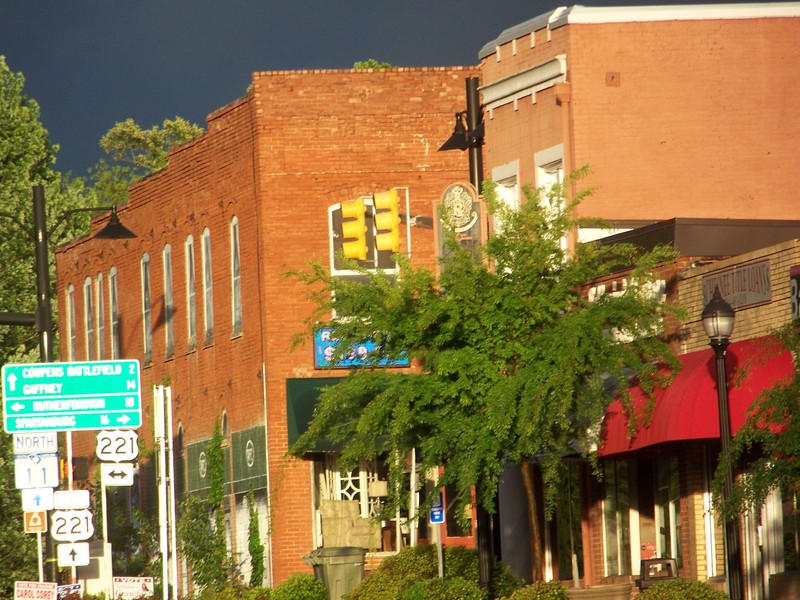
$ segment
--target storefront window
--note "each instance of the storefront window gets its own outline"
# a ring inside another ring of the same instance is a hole
[[[675,458],[657,460],[656,468],[657,474],[655,494],[657,527],[657,550],[659,557],[665,557],[676,558],[679,566],[681,562],[680,529],[680,496],[678,462]]]
[[[581,578],[583,574],[583,552],[581,526],[581,513],[579,476],[580,472],[580,464],[573,462],[568,462],[566,476],[559,481],[558,498],[555,512],[558,546],[558,573],[559,579],[566,580],[574,579],[573,567],[577,567],[578,573],[577,578]]]
[[[631,557],[630,524],[630,493],[628,475],[628,463],[624,461],[607,461],[603,467],[604,496],[603,507],[605,566],[605,576],[630,575]]]

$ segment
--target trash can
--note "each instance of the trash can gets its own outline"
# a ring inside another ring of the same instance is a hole
[[[329,600],[339,600],[358,585],[364,577],[365,556],[367,551],[365,548],[347,546],[343,547],[319,547],[303,557],[304,561],[313,567],[315,577],[321,581],[328,590]]]

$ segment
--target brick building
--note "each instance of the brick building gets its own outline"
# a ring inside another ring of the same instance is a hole
[[[311,342],[292,352],[292,337],[305,331],[312,306],[306,286],[285,272],[305,269],[311,260],[333,268],[335,247],[342,242],[334,222],[339,202],[366,197],[383,190],[398,189],[403,216],[430,216],[446,186],[465,177],[466,158],[461,154],[435,152],[451,131],[453,114],[464,105],[464,78],[476,76],[475,69],[455,68],[274,72],[255,72],[248,94],[208,116],[206,134],[172,152],[169,166],[131,187],[129,202],[118,210],[123,223],[139,237],[122,241],[79,239],[56,250],[58,306],[62,317],[61,354],[63,361],[137,358],[141,361],[144,417],[139,436],[146,448],[153,449],[152,385],[169,385],[172,395],[179,493],[206,493],[209,486],[204,451],[217,422],[224,438],[227,503],[226,530],[229,545],[248,573],[246,492],[253,486],[267,555],[265,584],[279,584],[293,573],[310,570],[301,557],[321,544],[333,545],[334,527],[326,527],[323,500],[347,501],[356,514],[339,511],[327,518],[366,521],[371,502],[380,501],[380,474],[374,464],[343,476],[329,453],[300,460],[285,457],[290,438],[303,428],[318,383],[347,372],[317,369]],[[402,250],[418,265],[433,266],[433,230],[401,226]],[[378,553],[395,549],[398,536],[410,544],[425,532],[407,532],[397,522],[359,542]],[[147,511],[156,511],[153,462],[141,458],[142,468],[133,493]],[[94,459],[94,436],[75,434],[75,456]]]
[[[800,102],[800,2],[767,4],[627,7],[560,7],[507,29],[480,49],[481,95],[485,132],[485,175],[499,184],[498,191],[511,207],[522,201],[521,186],[542,187],[565,180],[566,175],[587,164],[592,173],[567,187],[570,198],[587,186],[595,190],[576,210],[580,216],[605,218],[617,233],[662,226],[665,221],[706,222],[705,242],[723,236],[725,227],[760,227],[736,232],[714,251],[688,252],[666,275],[661,293],[687,304],[693,318],[700,313],[694,282],[680,275],[694,263],[705,264],[795,238],[800,206],[793,184],[800,128],[791,108]],[[691,461],[702,455],[715,460],[714,441],[681,439],[629,446],[623,426],[618,446],[606,448],[603,485],[570,462],[571,489],[582,486],[583,504],[574,499],[573,514],[583,513],[581,523],[558,514],[548,529],[545,558],[546,577],[573,579],[568,548],[577,541],[579,575],[588,583],[624,581],[639,575],[639,556],[681,554],[681,574],[702,580],[723,574],[723,562],[714,560],[714,551],[721,552],[719,524],[688,517],[695,511],[709,515],[708,477],[714,461]],[[520,570],[529,560],[526,541],[514,535],[523,506],[513,472],[507,472],[500,498],[504,556]],[[743,311],[736,340],[764,336],[776,319],[765,320],[763,309]],[[676,344],[676,350],[697,362],[709,352],[705,335],[696,331],[697,322],[685,326],[693,335]],[[622,291],[624,280],[596,284],[593,294]],[[578,230],[571,243],[607,236],[608,231]],[[748,597],[758,598],[763,585],[748,581]],[[788,230],[780,231],[777,220],[791,220]],[[749,573],[762,573],[753,561]]]
[[[798,219],[800,207],[794,185],[800,125],[793,112],[800,101],[800,17],[800,3],[770,4],[626,7],[561,7],[508,29],[480,50],[483,102],[485,114],[487,176],[512,188],[519,184],[542,185],[587,164],[593,173],[577,185],[595,187],[595,193],[580,206],[580,214],[608,219],[620,230],[675,217],[775,219]]]

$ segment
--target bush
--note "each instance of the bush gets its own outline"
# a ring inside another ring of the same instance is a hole
[[[329,600],[329,593],[323,583],[310,574],[299,573],[291,576],[288,580],[274,588],[273,592],[271,596],[271,600]]]
[[[348,600],[402,600],[409,589],[418,581],[438,579],[438,565],[435,546],[426,546],[406,547],[399,553],[384,559],[379,568],[366,577],[355,589],[344,597]],[[455,546],[445,548],[445,579],[460,577],[476,585],[480,583],[477,550]],[[506,566],[494,560],[492,571],[495,598],[507,596],[524,584],[522,580],[514,577]]]
[[[508,600],[568,600],[566,587],[558,581],[552,581],[550,582],[537,582],[531,585],[518,589],[512,593]]]
[[[642,600],[684,600],[688,599],[697,600],[728,600],[729,596],[723,592],[716,590],[712,588],[704,582],[679,578],[674,580],[660,582],[644,591],[639,597]]]
[[[412,585],[404,596],[404,600],[485,600],[485,595],[478,585],[461,577],[442,580],[438,578],[419,581]]]

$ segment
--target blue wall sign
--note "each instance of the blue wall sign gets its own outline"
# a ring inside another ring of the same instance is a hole
[[[371,339],[357,345],[343,358],[334,364],[331,362],[340,339],[332,338],[330,328],[320,328],[315,332],[314,343],[315,368],[325,368],[329,367],[342,368],[351,368],[365,365],[369,363],[370,355],[376,351],[378,345]],[[388,367],[405,367],[409,365],[409,360],[405,358],[394,360],[382,359],[377,366]]]

